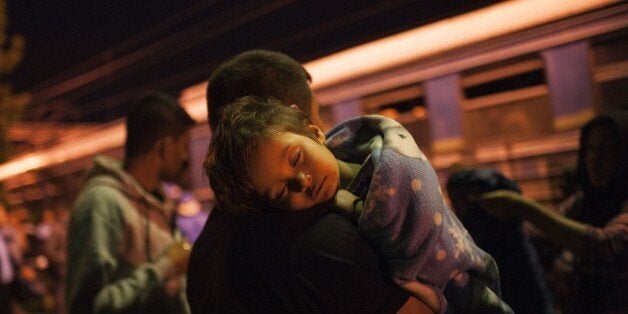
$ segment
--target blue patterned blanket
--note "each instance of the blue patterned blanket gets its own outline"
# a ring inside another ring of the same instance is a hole
[[[364,209],[358,221],[358,228],[376,252],[383,257],[394,282],[412,292],[429,305],[436,296],[440,313],[453,310],[472,309],[488,313],[510,312],[509,308],[500,299],[499,277],[496,265],[492,257],[477,247],[468,233],[446,204],[435,171],[410,134],[402,125],[392,119],[373,115],[351,119],[339,124],[329,132],[326,144],[337,159],[363,165],[358,174],[346,189],[364,200]]]

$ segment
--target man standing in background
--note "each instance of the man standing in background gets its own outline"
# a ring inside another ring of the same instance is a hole
[[[69,313],[188,313],[189,309],[184,297],[184,277],[187,267],[190,245],[177,240],[173,221],[175,213],[173,204],[166,196],[161,187],[162,181],[173,181],[186,169],[188,158],[189,129],[196,123],[173,98],[155,92],[145,96],[132,105],[127,114],[126,127],[125,159],[123,163],[105,156],[96,157],[94,168],[89,172],[72,212],[68,232],[68,265],[66,285],[67,308]]]

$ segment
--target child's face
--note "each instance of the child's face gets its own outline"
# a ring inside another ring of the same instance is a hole
[[[297,134],[286,132],[265,141],[256,149],[251,152],[248,159],[249,174],[253,187],[261,196],[280,209],[295,211],[302,210],[327,201],[333,197],[338,189],[339,179],[339,169],[337,161],[331,152],[323,145],[325,138],[321,130],[313,126],[309,126],[316,136],[317,140]]]

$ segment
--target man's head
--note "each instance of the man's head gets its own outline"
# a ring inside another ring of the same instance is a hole
[[[125,157],[127,161],[142,157],[151,152],[157,152],[163,161],[159,176],[163,180],[174,180],[187,165],[188,159],[189,130],[196,123],[179,104],[176,100],[162,93],[152,92],[142,97],[132,104],[127,113],[126,122],[127,134],[125,146]]]
[[[263,203],[272,207],[287,210],[301,210],[328,200],[335,194],[339,180],[339,171],[337,161],[329,150],[323,145],[325,138],[322,131],[311,123],[303,111],[285,106],[277,100],[272,98],[265,99],[248,96],[224,107],[219,112],[221,121],[214,133],[205,162],[204,168],[223,210],[238,213],[257,211]]]
[[[273,97],[279,100],[286,106],[295,105],[305,112],[316,125],[321,126],[321,122],[318,113],[319,105],[313,96],[309,85],[311,78],[309,74],[300,63],[285,54],[263,50],[252,50],[240,54],[228,60],[215,69],[210,78],[207,91],[208,119],[211,127],[215,129],[219,117],[217,113],[220,108],[245,96]]]

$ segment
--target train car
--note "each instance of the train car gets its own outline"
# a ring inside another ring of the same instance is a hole
[[[575,166],[579,127],[597,113],[613,109],[628,109],[628,4],[615,1],[506,1],[389,36],[308,62],[304,65],[313,77],[313,88],[322,105],[322,116],[331,125],[356,115],[379,114],[394,118],[409,129],[436,169],[442,182],[452,170],[465,166],[496,168],[519,182],[524,194],[552,206],[562,199],[556,181],[565,169]],[[79,188],[84,171],[90,166],[95,154],[107,154],[121,158],[124,135],[124,121],[119,120],[103,125],[87,127],[52,146],[18,155],[0,166],[0,181],[4,182],[9,207],[39,210],[50,206],[69,208]],[[179,100],[199,123],[192,131],[190,179],[186,186],[210,209],[215,199],[201,169],[202,159],[212,137],[206,123],[205,82],[181,90]]]

